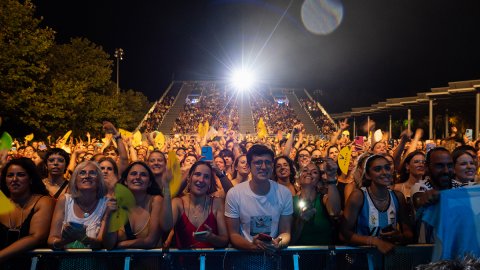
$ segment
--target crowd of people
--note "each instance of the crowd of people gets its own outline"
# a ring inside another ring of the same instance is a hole
[[[255,124],[258,123],[261,117],[264,121],[269,134],[275,134],[279,132],[288,132],[294,126],[301,123],[296,114],[293,108],[286,103],[278,103],[270,95],[269,97],[255,96],[256,97],[251,99],[251,105]]]
[[[259,139],[252,135],[244,136],[232,129],[219,128],[216,134],[176,136],[166,139],[162,146],[155,142],[155,132],[145,134],[142,144],[134,146],[131,138],[123,137],[114,125],[104,121],[105,139],[69,140],[63,138],[51,143],[39,142],[16,143],[9,151],[2,152],[0,183],[1,190],[14,205],[14,211],[0,215],[0,264],[14,267],[25,266],[25,260],[17,260],[15,256],[33,248],[48,246],[56,250],[71,248],[141,248],[145,249],[174,247],[183,249],[233,246],[237,249],[272,253],[290,245],[323,245],[340,244],[363,245],[375,247],[384,254],[388,254],[398,245],[413,243],[433,243],[431,230],[418,219],[418,209],[437,202],[440,190],[464,187],[477,184],[480,141],[441,140],[435,144],[421,142],[422,132],[418,129],[413,136],[409,131],[403,132],[398,140],[370,137],[361,144],[343,135],[348,126],[347,120],[339,122],[339,128],[328,141],[304,133],[301,124],[295,125],[289,134]],[[133,195],[136,203],[129,209],[127,222],[115,230],[111,229],[111,216],[122,207],[117,204],[115,191],[118,185],[126,187]],[[168,168],[167,152],[174,152],[181,168],[180,190],[171,190],[172,172]],[[339,169],[339,150],[349,148],[351,158],[346,170]],[[212,157],[206,160],[204,149],[211,149]],[[363,260],[346,260],[353,265],[361,264]]]
[[[231,93],[217,89],[214,83],[208,84],[196,84],[194,87],[195,90],[201,93],[198,102],[189,102],[184,105],[184,109],[177,118],[172,129],[172,133],[190,134],[198,132],[198,127],[200,123],[208,122],[213,127],[217,129],[221,128],[227,128],[238,131],[239,123],[238,107],[234,100],[231,97]]]
[[[325,115],[323,113],[319,108],[314,101],[308,98],[299,98],[301,105],[305,108],[312,118],[317,127],[320,127],[323,134],[325,135],[329,135],[333,133],[336,129],[334,123]]]
[[[169,110],[172,106],[175,100],[175,96],[169,95],[165,96],[161,100],[156,103],[152,111],[149,112],[145,118],[145,121],[142,122],[141,129],[146,131],[147,132],[151,132],[158,129],[164,117]]]
[[[198,97],[194,101],[187,98],[183,110],[176,119],[171,133],[178,134],[190,134],[198,132],[198,124],[207,122],[216,129],[222,128],[237,131],[239,130],[239,105],[236,99],[230,92],[218,88],[219,86],[214,83],[202,83],[197,82],[189,86],[193,92],[198,93]],[[280,102],[270,95],[266,97],[254,94],[251,99],[251,104],[254,123],[258,123],[261,117],[263,119],[269,134],[275,134],[280,131],[281,132],[287,133],[297,124],[302,124],[294,110],[289,104],[288,100]],[[148,133],[158,129],[165,115],[174,103],[175,96],[171,95],[167,95],[155,105],[153,110],[149,112],[141,125],[140,130]],[[299,98],[300,103],[311,116],[315,123],[322,131],[322,136],[327,137],[336,130],[335,125],[321,112],[315,102],[307,98]]]

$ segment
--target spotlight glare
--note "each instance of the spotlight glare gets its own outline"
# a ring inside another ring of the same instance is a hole
[[[241,91],[246,91],[250,90],[253,86],[255,82],[255,80],[254,76],[252,72],[244,69],[240,69],[233,72],[231,79],[231,82],[233,86],[237,89]]]

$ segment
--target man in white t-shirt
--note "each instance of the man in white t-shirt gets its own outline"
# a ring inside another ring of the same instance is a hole
[[[286,187],[270,180],[273,170],[274,152],[264,145],[254,145],[249,150],[247,154],[247,162],[250,167],[252,175],[252,180],[241,183],[229,190],[226,197],[225,208],[226,223],[231,243],[236,249],[255,251],[266,251],[273,252],[289,245],[291,234],[291,225],[293,209],[291,193]]]

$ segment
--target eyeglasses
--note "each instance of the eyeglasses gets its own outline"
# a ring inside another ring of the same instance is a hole
[[[310,155],[306,154],[301,154],[300,153],[299,158],[310,158]]]
[[[274,163],[270,160],[257,160],[252,162],[255,167],[260,168],[261,168],[264,163],[266,167],[271,167],[273,164]]]
[[[391,171],[391,167],[392,169],[391,165],[387,164],[388,165],[380,166],[376,166],[372,167],[372,170],[376,172],[380,172],[383,168],[386,171]]]
[[[97,171],[93,170],[88,171],[84,170],[81,170],[79,173],[80,176],[82,177],[86,177],[87,175],[95,177],[98,175]]]

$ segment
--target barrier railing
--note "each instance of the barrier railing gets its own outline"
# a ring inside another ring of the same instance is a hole
[[[73,249],[61,251],[56,251],[49,249],[36,249],[26,254],[31,260],[31,270],[40,269],[69,269],[73,270],[84,269],[198,269],[296,269],[413,269],[418,265],[430,262],[433,245],[411,245],[409,246],[398,246],[393,253],[385,256],[381,254],[374,248],[341,246],[293,246],[274,254],[247,252],[229,248],[225,249],[206,249],[184,250],[171,249],[167,250],[158,249],[144,250],[139,249],[117,250],[105,250]]]

